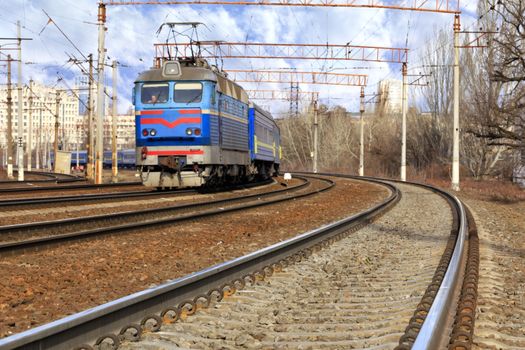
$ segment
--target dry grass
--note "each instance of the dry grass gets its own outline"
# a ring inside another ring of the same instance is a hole
[[[507,180],[476,180],[462,175],[461,180],[461,193],[482,200],[495,202],[503,204],[510,204],[525,201],[525,189]],[[450,173],[449,167],[441,165],[434,165],[422,171],[417,171],[409,167],[407,170],[407,179],[411,181],[431,184],[445,190],[450,190],[451,186]],[[365,175],[386,178],[399,179],[398,175],[394,176],[376,167],[370,166],[365,169]],[[334,168],[332,169],[321,169],[321,172],[328,172],[357,175],[357,168],[350,169],[344,168]],[[311,169],[300,169],[306,171],[311,171]]]
[[[506,204],[517,203],[515,202],[525,201],[525,189],[521,188],[517,185],[508,181],[488,180],[479,180],[467,179],[461,179],[461,192],[462,192],[480,199]],[[450,180],[434,179],[428,179],[426,182],[444,189],[450,189]]]
[[[503,204],[510,204],[525,201],[525,189],[507,180],[476,180],[466,177],[462,177],[460,185],[461,187],[461,193],[471,196],[478,199],[495,202]],[[417,172],[409,168],[407,172],[407,180],[412,181],[430,184],[449,191],[451,187],[451,181],[447,173],[448,169],[445,167],[434,166],[432,169],[421,172]],[[397,178],[383,172],[379,171],[371,176],[390,178]],[[333,171],[341,173],[349,173],[348,169],[338,169],[341,171]]]

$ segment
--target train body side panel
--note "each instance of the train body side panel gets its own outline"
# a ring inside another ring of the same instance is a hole
[[[255,152],[255,108],[251,107],[249,109],[248,121],[249,119],[249,140],[250,160],[252,161],[254,160],[256,155]]]
[[[247,154],[249,150],[248,143],[248,105],[236,100],[229,96],[223,94],[219,94],[220,98],[219,114],[220,118],[219,122],[220,138],[220,144],[222,149],[243,152]]]
[[[278,152],[278,146],[274,137],[274,129],[275,123],[272,116],[255,106],[253,109],[253,139],[252,141],[253,145],[252,152],[254,160],[258,160],[272,162],[275,160]]]
[[[275,157],[274,161],[276,164],[280,164],[282,156],[282,151],[280,137],[280,131],[279,127],[275,124],[274,125],[273,132],[273,136],[275,144],[275,148],[276,152],[275,153]]]

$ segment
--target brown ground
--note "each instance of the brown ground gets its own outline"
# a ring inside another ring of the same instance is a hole
[[[4,337],[140,290],[255,250],[360,211],[385,198],[388,193],[383,187],[350,180],[336,179],[338,185],[333,190],[302,200],[286,202],[244,212],[215,217],[147,231],[138,231],[85,241],[79,241],[39,252],[4,258],[0,263],[0,337]]]
[[[159,196],[138,198],[109,200],[81,202],[72,202],[68,205],[51,203],[46,205],[40,205],[36,208],[20,207],[19,208],[13,207],[0,211],[0,225],[8,225],[64,219],[69,218],[93,216],[107,214],[156,208],[177,206],[186,204],[212,201],[245,195],[263,193],[278,190],[283,188],[281,184],[284,180],[280,176],[275,183],[266,185],[232,191],[220,191],[209,193],[201,193],[197,192],[187,193],[177,193],[163,192]],[[289,187],[296,187],[305,181],[295,178],[288,182]],[[89,194],[106,193],[111,193],[104,191],[92,190]],[[148,191],[148,189],[142,186],[141,188],[132,188],[133,191],[138,190]],[[127,192],[122,188],[118,189],[114,189],[113,192]],[[68,192],[64,195],[76,195],[76,191]],[[9,241],[5,238],[0,236],[0,241]],[[46,193],[46,196],[53,196]]]
[[[150,191],[153,189],[140,185],[123,186],[99,188],[93,187],[94,188],[74,189],[60,189],[40,191],[20,191],[1,193],[0,200],[19,199],[26,199],[48,197],[56,197],[82,195],[94,195],[108,193],[112,193],[136,191]],[[47,185],[37,187],[51,187]],[[15,186],[18,187],[26,187],[24,186]],[[33,186],[34,188],[38,186]]]
[[[14,178],[10,180],[7,176],[7,171],[4,169],[0,168],[0,181],[8,181],[17,180],[18,178],[18,173],[14,171]],[[24,180],[46,180],[51,178],[44,176],[32,174],[28,174],[24,173]]]

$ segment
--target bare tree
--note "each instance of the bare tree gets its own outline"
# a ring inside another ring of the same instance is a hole
[[[501,84],[501,93],[496,98],[496,113],[492,113],[483,121],[487,128],[478,133],[477,136],[489,139],[491,144],[523,149],[525,145],[525,135],[524,131],[525,117],[525,0],[502,1],[492,2],[486,11],[497,13],[495,22],[500,31],[494,36],[493,43],[494,51],[493,66],[489,73],[493,82]]]
[[[505,84],[491,80],[491,76],[494,71],[494,63],[496,51],[492,37],[487,35],[487,47],[483,49],[463,50],[461,63],[462,71],[461,86],[463,102],[461,110],[462,114],[462,128],[465,132],[462,138],[463,163],[474,178],[478,179],[485,176],[500,174],[505,165],[505,161],[509,159],[509,155],[505,146],[493,145],[488,138],[479,136],[490,133],[490,122],[497,119],[500,113],[497,103],[499,96],[505,95]],[[479,24],[484,31],[495,31],[497,25],[493,11],[487,11],[485,3],[480,2],[478,6],[478,13],[482,14]]]
[[[337,106],[331,109],[324,105],[320,105],[318,114],[319,130],[319,167],[322,169],[337,169],[348,170],[356,168],[352,163],[357,159],[356,155],[356,151],[358,147],[358,140],[356,132],[355,124],[347,111],[343,107]],[[313,111],[310,107],[309,109],[295,118],[287,118],[278,121],[281,129],[281,135],[283,151],[283,160],[285,167],[296,169],[311,170],[312,164],[311,154],[313,151]]]
[[[320,166],[326,169],[335,169],[354,170],[353,160],[358,159],[357,152],[359,144],[355,126],[355,122],[343,107],[335,107],[320,114]]]
[[[452,54],[453,50],[452,43],[450,39],[450,30],[442,29],[435,33],[435,39],[428,41],[422,59],[423,65],[428,69],[426,73],[432,73],[429,79],[429,84],[421,89],[426,106],[431,115],[430,119],[426,118],[420,121],[416,121],[416,126],[411,128],[412,132],[416,132],[415,137],[418,133],[424,139],[411,147],[407,144],[413,155],[419,154],[417,163],[419,167],[427,166],[431,161],[446,162],[450,158],[451,150],[452,114],[452,101],[453,81],[452,66],[453,58]],[[424,145],[424,156],[421,152],[420,145]]]
[[[304,142],[300,139],[308,137],[308,130],[306,130],[305,121],[300,118],[284,118],[277,121],[281,131],[281,143],[283,151],[283,165],[293,169],[306,170],[308,166],[309,158],[306,153],[306,150],[301,146]]]

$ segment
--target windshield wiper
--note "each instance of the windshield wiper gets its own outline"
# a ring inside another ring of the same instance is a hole
[[[154,105],[159,102],[159,100],[160,94],[163,92],[159,92],[156,96],[155,102],[153,102],[153,106]]]
[[[186,105],[188,105],[188,104],[193,102],[199,98],[201,98],[201,95],[203,94],[200,93],[198,94],[187,102]]]

